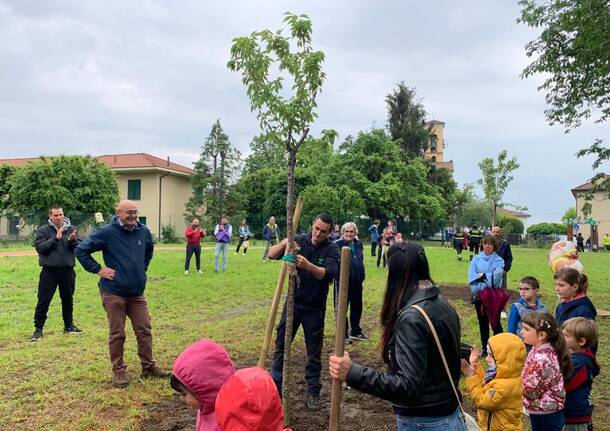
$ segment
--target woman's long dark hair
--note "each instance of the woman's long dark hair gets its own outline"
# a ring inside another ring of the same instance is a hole
[[[382,359],[385,363],[389,363],[389,344],[399,312],[406,302],[413,294],[417,288],[418,281],[428,280],[432,282],[429,270],[429,265],[422,246],[410,241],[397,242],[388,249],[387,256],[388,278],[380,317],[382,329],[381,342]]]

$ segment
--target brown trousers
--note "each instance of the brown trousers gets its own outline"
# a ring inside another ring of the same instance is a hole
[[[123,371],[127,368],[123,359],[125,335],[125,325],[126,315],[130,318],[133,330],[136,336],[138,355],[143,369],[151,368],[155,366],[152,353],[152,339],[151,324],[145,296],[141,295],[136,297],[124,297],[108,293],[100,289],[103,305],[107,315],[109,326],[109,339],[108,344],[110,357],[114,372]]]

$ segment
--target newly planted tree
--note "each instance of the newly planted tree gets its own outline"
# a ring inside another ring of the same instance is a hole
[[[287,189],[286,212],[288,239],[288,253],[294,253],[294,228],[292,224],[294,200],[295,166],[299,149],[309,134],[311,124],[317,116],[315,112],[316,100],[325,77],[322,67],[324,52],[313,50],[311,42],[312,30],[312,23],[306,15],[297,15],[287,12],[284,16],[284,22],[289,26],[289,36],[285,36],[281,30],[274,32],[267,30],[257,31],[248,36],[234,39],[231,49],[231,58],[227,65],[230,70],[240,72],[250,100],[251,111],[256,112],[262,130],[268,138],[285,148],[287,155]],[[291,264],[289,270],[289,286],[286,304],[286,328],[292,328],[292,318],[296,271],[295,265]],[[283,386],[286,420],[289,423],[289,413],[287,392],[288,366],[290,359],[291,330],[287,329],[284,356],[284,382]]]
[[[496,225],[496,217],[497,209],[509,184],[513,179],[512,172],[519,168],[516,157],[508,158],[506,149],[499,153],[496,165],[492,158],[485,158],[479,164],[483,178],[477,181],[482,186],[486,200],[488,200],[492,206],[492,224]]]

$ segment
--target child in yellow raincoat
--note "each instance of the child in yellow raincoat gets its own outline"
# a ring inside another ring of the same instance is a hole
[[[509,333],[501,333],[490,338],[488,342],[486,361],[489,367],[485,372],[479,363],[479,353],[477,348],[473,347],[470,358],[470,363],[462,359],[462,373],[466,376],[465,385],[471,399],[477,410],[477,421],[481,430],[494,431],[523,431],[522,416],[523,408],[521,374],[526,356],[526,350],[523,341],[516,335]]]

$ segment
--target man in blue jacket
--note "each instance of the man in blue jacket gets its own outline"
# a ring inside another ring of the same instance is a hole
[[[144,291],[147,277],[146,272],[153,255],[153,241],[149,229],[137,220],[138,212],[136,204],[128,200],[123,200],[118,203],[115,217],[111,223],[98,229],[75,249],[75,255],[86,271],[99,275],[100,279],[99,284],[102,301],[109,323],[109,351],[113,369],[113,385],[122,389],[130,384],[126,374],[126,365],[123,358],[125,335],[125,319],[127,315],[130,319],[137,339],[138,353],[142,368],[142,377],[169,377],[169,373],[157,367],[152,354],[152,341],[151,324]],[[105,266],[100,265],[91,255],[101,250]]]

